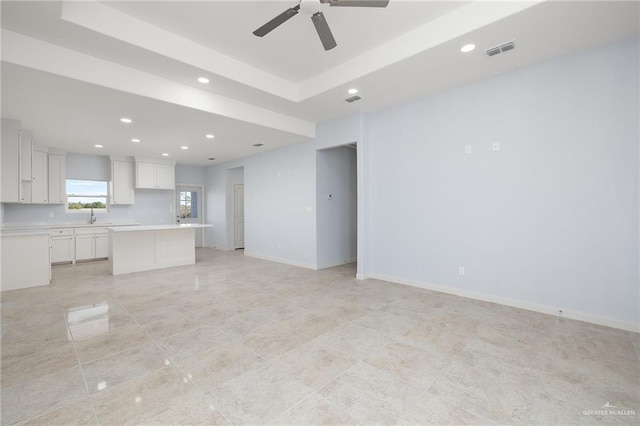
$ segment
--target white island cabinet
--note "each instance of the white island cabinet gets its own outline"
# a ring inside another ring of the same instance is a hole
[[[211,225],[190,224],[176,225],[136,226],[107,228],[109,232],[110,247],[109,260],[112,274],[115,275],[133,272],[144,271],[191,264],[195,264],[195,228],[210,227]]]
[[[49,232],[46,228],[42,230],[23,231],[1,231],[0,236],[1,260],[0,291],[48,285],[50,284],[51,271],[50,262]]]

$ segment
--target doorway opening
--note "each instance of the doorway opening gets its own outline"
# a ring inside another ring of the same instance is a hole
[[[244,184],[234,184],[234,250],[244,249],[244,201]]]
[[[357,145],[353,143],[346,145],[317,151],[316,162],[316,174],[317,244],[317,268],[321,269],[343,265],[347,268],[352,268],[355,276],[357,264],[358,246],[357,229],[358,225],[357,156]]]
[[[226,170],[226,245],[225,243],[226,250],[240,250],[245,248],[245,222],[244,193],[244,167],[238,167]]]

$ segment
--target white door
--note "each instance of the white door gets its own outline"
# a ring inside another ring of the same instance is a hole
[[[202,186],[176,186],[177,207],[176,210],[177,214],[176,223],[191,223],[202,224],[203,210]],[[195,247],[202,247],[203,243],[203,228],[195,230]]]
[[[234,248],[237,249],[244,248],[244,184],[234,184],[234,231],[235,238],[234,236],[235,243]]]

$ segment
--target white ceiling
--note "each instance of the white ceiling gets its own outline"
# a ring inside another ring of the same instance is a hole
[[[338,8],[320,4],[339,46],[325,53],[308,16],[302,12],[262,39],[250,33],[297,1],[262,1],[132,2],[21,2],[2,1],[2,116],[22,120],[23,126],[34,131],[40,143],[73,152],[156,157],[167,151],[178,163],[208,165],[311,139],[317,122],[360,111],[370,112],[634,35],[639,34],[639,2],[448,2],[392,0],[387,8]],[[516,40],[516,50],[489,58],[482,51],[508,40]],[[348,87],[357,87],[364,100],[351,104],[344,102]],[[459,48],[470,41],[479,47],[469,55],[460,53]],[[121,115],[135,119],[131,126],[119,123]],[[205,86],[195,80],[206,75],[212,82]],[[204,138],[205,132],[217,135],[213,141]],[[134,136],[143,140],[138,145],[129,141]],[[251,146],[257,141],[266,144],[261,149]]]

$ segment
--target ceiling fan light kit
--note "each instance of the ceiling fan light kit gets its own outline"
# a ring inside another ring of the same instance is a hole
[[[311,19],[324,48],[327,51],[335,48],[337,44],[323,13],[319,10],[311,15]],[[297,14],[301,8],[302,0],[299,4],[286,10],[254,31],[253,34],[259,37],[264,36]],[[328,4],[331,6],[354,7],[378,7],[382,8],[388,6],[389,0],[319,0],[319,4]],[[304,11],[308,9],[310,2],[305,4]]]

